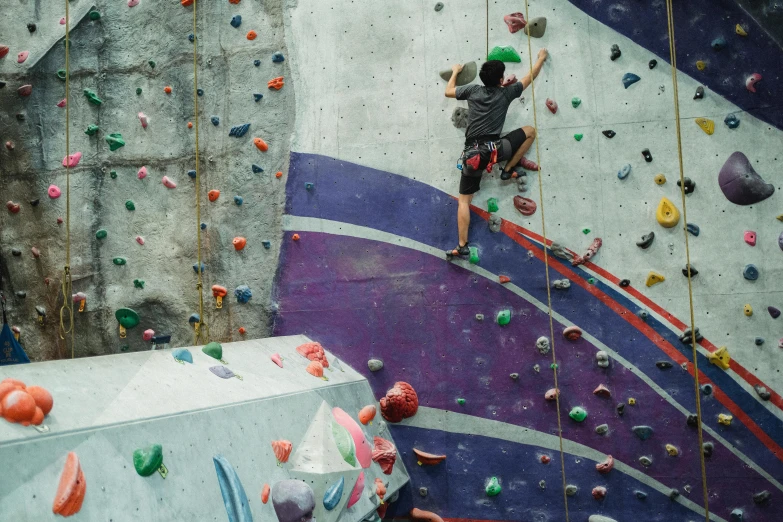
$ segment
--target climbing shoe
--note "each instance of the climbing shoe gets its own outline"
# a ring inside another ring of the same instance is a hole
[[[471,254],[468,244],[464,244],[466,245],[460,246],[460,245],[452,250],[446,251],[447,258],[451,259],[456,256],[467,256]]]

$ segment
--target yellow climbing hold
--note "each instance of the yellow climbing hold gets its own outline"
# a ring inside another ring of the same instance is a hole
[[[659,224],[666,228],[671,228],[677,225],[680,219],[680,213],[673,203],[665,197],[663,197],[660,202],[656,212],[656,218]]]
[[[703,71],[706,67],[706,62],[701,60],[699,60],[696,62],[696,66],[699,71]]]
[[[654,177],[654,182],[658,185],[662,185],[666,183],[666,178],[664,174],[660,173]]]
[[[723,414],[719,414],[718,416],[718,420],[719,424],[727,426],[731,425],[733,419],[733,415]]]
[[[748,33],[746,31],[740,24],[736,24],[735,29],[736,34],[740,36],[747,36]]]
[[[628,404],[631,406],[635,406],[636,404],[636,399],[634,398],[628,398]]]
[[[716,365],[725,370],[729,368],[731,359],[727,347],[722,346],[714,352],[709,355],[709,362]]]
[[[662,282],[666,280],[664,276],[653,271],[651,271],[648,275],[645,283],[647,287],[649,287]]]
[[[746,304],[743,309],[744,315],[749,317],[753,315],[753,310],[751,305],[750,304]]]
[[[783,214],[781,214],[777,216],[776,215],[776,219],[780,220],[778,221],[783,221]]]
[[[710,119],[704,118],[696,118],[695,121],[696,123],[706,134],[711,135],[714,133],[715,125],[714,121]]]
[[[679,450],[674,445],[670,444],[666,444],[665,448],[666,448],[667,453],[671,456],[678,456],[679,452]]]

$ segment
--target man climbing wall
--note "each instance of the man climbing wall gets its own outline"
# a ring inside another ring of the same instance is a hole
[[[505,64],[497,59],[484,62],[479,75],[484,85],[468,85],[456,87],[457,77],[463,66],[459,64],[452,66],[452,74],[445,92],[446,97],[467,100],[469,112],[465,146],[461,159],[462,169],[459,190],[458,221],[459,242],[457,248],[447,252],[447,257],[469,255],[468,232],[470,221],[470,205],[474,195],[480,188],[481,177],[484,171],[490,172],[495,163],[506,161],[501,173],[501,180],[508,180],[519,175],[527,175],[519,168],[536,171],[540,168],[532,161],[523,157],[535,140],[535,129],[527,125],[501,136],[507,112],[512,101],[520,97],[523,91],[539,73],[548,55],[547,49],[541,49],[531,71],[518,81],[514,81],[513,76],[508,79],[504,78]]]

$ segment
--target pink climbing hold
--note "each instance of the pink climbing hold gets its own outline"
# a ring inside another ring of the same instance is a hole
[[[62,163],[64,167],[72,168],[78,165],[82,157],[82,152],[77,152],[71,155],[64,158]]]
[[[53,184],[49,186],[47,191],[48,195],[51,199],[56,199],[60,197],[61,195],[61,190],[57,186]]]
[[[65,25],[66,21],[65,17],[62,17],[59,22],[60,25]]]
[[[148,329],[143,332],[143,340],[146,341],[150,341],[154,335],[155,331],[151,329]]]
[[[283,368],[283,366],[282,359],[278,352],[274,354],[270,356],[270,357],[273,362],[281,368]]]
[[[758,73],[754,73],[748,77],[746,81],[746,87],[749,92],[755,93],[756,91],[755,84],[762,80],[762,76]]]
[[[515,83],[518,81],[516,75],[514,74],[510,74],[509,76],[505,77],[502,83],[502,87],[506,87]]]
[[[558,109],[558,105],[554,100],[547,98],[546,101],[546,106],[550,111],[552,114],[556,114]]]
[[[137,173],[137,178],[141,180],[142,179],[146,178],[148,173],[146,167],[144,166],[142,167],[141,167]]]
[[[613,469],[614,465],[614,460],[612,456],[608,455],[606,459],[602,462],[595,465],[596,469],[599,473],[603,474],[607,474]]]
[[[553,388],[548,390],[545,394],[545,400],[552,401],[556,400],[559,395],[559,389],[555,388]]]
[[[364,472],[361,472],[357,479],[350,496],[347,504],[345,508],[350,508],[358,502],[364,489],[365,477]]]
[[[67,102],[67,100],[66,99],[62,99],[61,101],[57,103],[57,107],[62,108],[66,106]]]
[[[142,112],[138,112],[138,117],[141,123],[141,126],[145,129],[147,128],[148,124],[148,117]]]
[[[577,326],[571,326],[564,329],[563,334],[565,338],[571,341],[576,341],[582,337],[582,330]]]
[[[143,237],[141,236],[136,236],[135,241],[140,245],[144,245],[145,243],[145,241]]]
[[[583,264],[587,261],[591,259],[598,251],[602,245],[602,238],[595,238],[590,246],[587,250],[585,254],[581,256],[577,255],[573,258],[572,263],[573,266],[577,266]]]
[[[604,384],[600,384],[593,392],[594,395],[601,397],[607,398],[611,396],[611,392],[610,391]]]
[[[527,24],[522,13],[517,12],[504,16],[504,21],[507,25],[509,30],[512,34],[517,32],[523,29]]]
[[[751,246],[755,246],[756,244],[756,233],[753,231],[745,231],[743,236],[744,240],[747,244]]]
[[[597,500],[603,500],[605,497],[607,493],[607,488],[603,486],[597,486],[593,488],[592,493],[593,498]]]
[[[177,187],[176,183],[172,180],[166,176],[163,176],[162,181],[163,185],[167,187],[168,188],[173,189]]]
[[[128,7],[134,7],[139,4],[139,0],[128,0]]]
[[[525,198],[521,196],[515,196],[513,202],[514,200],[514,207],[521,213],[526,216],[530,216],[534,214],[537,208],[537,204],[533,200],[529,198]]]
[[[17,58],[17,62],[20,64],[25,62],[29,56],[29,51],[22,51],[18,53]]]

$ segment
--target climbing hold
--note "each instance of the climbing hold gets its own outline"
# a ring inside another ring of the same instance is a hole
[[[759,270],[754,264],[749,264],[744,267],[743,272],[743,277],[748,280],[757,280],[759,276]]]
[[[142,128],[146,129],[148,125],[148,118],[143,112],[139,112],[138,115]]]
[[[632,167],[630,164],[626,164],[618,171],[617,176],[619,179],[623,180],[627,178],[630,173],[632,169]]]
[[[105,239],[107,236],[107,231],[104,229],[99,229],[96,233],[96,238],[99,239]]]
[[[730,113],[725,117],[724,122],[730,129],[735,129],[740,125],[740,121],[736,115],[732,113]]]
[[[587,417],[587,412],[581,407],[577,406],[573,407],[569,413],[569,417],[573,420],[580,423],[584,421]]]
[[[152,444],[142,448],[136,449],[133,454],[133,461],[135,469],[140,476],[146,477],[151,475],[161,467],[163,463],[162,445],[158,444]]]
[[[601,132],[604,136],[610,139],[614,137],[616,135],[615,131],[611,130],[605,130]]]
[[[498,312],[496,320],[497,320],[497,324],[501,325],[502,326],[506,325],[510,323],[511,315],[511,314],[510,310],[502,310]]]
[[[710,384],[705,384],[700,387],[700,388],[703,394],[706,396],[712,395],[713,389],[712,385]]]
[[[127,200],[125,203],[126,210],[133,211],[135,210],[135,205],[133,201],[131,200]]]
[[[241,25],[242,21],[242,19],[241,15],[236,15],[231,19],[230,24],[232,27],[237,28]]]
[[[707,63],[706,62],[702,60],[699,60],[695,63],[697,70],[702,71],[706,69],[707,65]]]
[[[743,308],[743,311],[744,315],[749,317],[753,315],[753,310],[751,305],[750,304],[746,304]]]
[[[662,185],[666,183],[666,178],[664,174],[660,173],[654,177],[654,181],[658,186]]]
[[[684,177],[683,180],[677,180],[677,187],[684,187],[684,192],[686,195],[694,192],[696,184],[688,177]],[[684,181],[684,183],[681,182]]]
[[[526,216],[530,216],[534,214],[537,208],[537,204],[531,199],[516,195],[513,200],[515,208],[522,214]]]
[[[216,189],[215,189],[208,191],[208,200],[212,202],[216,201],[219,197],[220,195],[220,191]]]
[[[143,332],[142,337],[144,341],[151,341],[155,334],[155,331],[151,329],[147,329]]]
[[[753,387],[756,392],[763,401],[769,401],[771,397],[771,395],[767,388],[759,384],[755,384]]]
[[[627,90],[630,86],[637,82],[641,79],[638,75],[631,73],[626,73],[622,78],[622,82],[624,86]]]
[[[95,21],[99,20],[101,17],[101,16],[100,12],[96,11],[91,11],[89,14],[89,16],[90,20]]]
[[[729,353],[727,347],[723,346],[711,353],[708,357],[709,362],[716,365],[725,370],[729,369],[730,365],[731,358]]]
[[[510,282],[511,280],[508,276],[502,275],[500,275],[499,278],[499,283],[501,284],[505,284]]]
[[[237,195],[235,195],[233,199],[234,199],[234,201],[237,206],[241,206],[243,203],[243,199],[241,196]]]
[[[38,259],[40,256],[40,252],[37,247],[32,247],[31,250],[31,252],[34,258]]]
[[[703,99],[705,95],[705,91],[703,86],[698,86],[693,97],[694,100],[699,100]]]
[[[694,427],[698,426],[698,419],[697,415],[693,414],[689,414],[686,419],[686,422],[688,426]]]
[[[698,225],[691,223],[687,223],[686,226],[686,230],[693,235],[697,237],[698,237],[700,233],[700,229]]]
[[[259,138],[254,138],[253,143],[254,141],[254,145],[261,151],[264,152],[268,151],[268,146],[266,142],[263,139]]]
[[[715,125],[713,120],[705,118],[695,118],[695,122],[706,134],[711,135],[714,133]]]
[[[754,340],[754,342],[756,346],[759,346],[763,345],[765,341],[764,338],[760,337],[756,337]]]
[[[292,236],[292,240],[295,241],[299,241],[300,239],[300,238],[299,234],[295,233]]]
[[[735,508],[730,514],[730,522],[743,522],[743,520],[744,514],[742,509],[738,508]]]
[[[519,12],[515,12],[504,16],[503,19],[507,25],[510,33],[515,33],[524,28],[527,23],[525,19],[523,14]]]
[[[285,59],[284,55],[280,51],[273,53],[272,58],[273,63],[281,63],[286,60]]]
[[[62,162],[62,166],[70,168],[76,167],[79,163],[82,157],[82,152],[77,152],[65,157]]]
[[[113,171],[110,171],[110,176],[112,179],[116,179],[117,178],[117,174],[115,170],[111,170]]]
[[[498,60],[504,62],[513,62],[517,63],[521,62],[521,58],[517,52],[513,47],[509,46],[504,47],[496,46],[489,53],[486,60]]]
[[[372,421],[376,415],[376,407],[373,405],[369,405],[364,407],[359,411],[358,416],[360,422],[364,425],[366,425]]]
[[[645,161],[649,163],[653,161],[653,158],[651,154],[649,149],[645,149],[640,153],[644,156]]]
[[[532,18],[524,28],[523,31],[528,35],[535,38],[540,38],[544,36],[546,29],[547,23],[547,19],[544,17],[535,17],[537,18]]]
[[[632,406],[635,406],[636,404],[636,399],[631,397],[632,398],[628,398],[628,404]]]
[[[211,116],[210,120],[211,122],[214,126],[218,126],[220,122],[219,117],[217,116]]]
[[[275,364],[281,368],[283,368],[282,357],[277,353],[270,355],[270,358]]]
[[[235,237],[232,241],[232,243],[236,251],[240,251],[244,249],[246,245],[246,238],[242,237]]]
[[[547,98],[545,103],[547,108],[549,109],[552,114],[556,114],[558,109],[558,105],[557,104],[554,100]]]
[[[406,418],[414,416],[418,409],[418,397],[412,386],[406,382],[398,381],[391,389],[387,391],[386,396],[380,399],[381,414],[386,421],[394,423],[399,422]]]
[[[252,297],[252,293],[250,289],[247,285],[240,285],[235,289],[234,294],[238,302],[243,304],[248,302]]]
[[[253,173],[260,173],[264,172],[263,168],[255,164],[253,164],[251,168]]]
[[[510,374],[510,378],[514,380],[518,380],[519,378],[519,374],[515,372]]]
[[[19,212],[21,208],[19,204],[12,201],[7,201],[6,206],[10,213],[15,214]]]
[[[596,426],[595,430],[594,430],[596,434],[603,435],[604,435],[609,432],[609,428],[608,424],[603,424]]]
[[[641,440],[645,440],[649,439],[652,435],[653,431],[652,427],[644,425],[634,426],[632,429],[633,433]]]
[[[496,198],[489,198],[487,204],[487,211],[491,213],[496,212],[499,210],[498,203]]]
[[[268,250],[269,249],[271,248],[271,242],[267,240],[262,240],[261,242],[263,247]]]
[[[197,89],[197,94],[199,97],[203,96],[204,92],[204,90],[200,88]]]
[[[469,262],[472,264],[478,264],[479,262],[479,258],[478,251],[477,247],[472,247],[472,246],[468,248],[470,253],[469,256]]]
[[[134,282],[134,287],[137,288],[143,289],[145,284],[145,282],[144,280],[134,279],[133,284]]]
[[[110,151],[115,151],[121,147],[125,146],[125,141],[120,133],[110,133],[105,139],[105,140],[109,146]]]
[[[485,488],[485,492],[487,496],[492,497],[496,496],[501,493],[502,488],[497,478],[498,477],[492,477],[488,483]]]
[[[52,199],[56,199],[60,197],[61,195],[61,191],[57,186],[52,184],[48,187],[47,192],[48,196]]]
[[[711,43],[711,47],[716,51],[719,51],[725,48],[727,44],[726,40],[722,37],[717,37],[719,38],[715,38]]]
[[[373,440],[372,461],[377,463],[384,474],[388,475],[392,473],[393,467],[397,457],[397,448],[389,441],[380,437],[375,436]]]
[[[754,73],[748,77],[745,84],[748,91],[755,93],[756,89],[755,85],[762,80],[762,76],[758,73]]]
[[[240,125],[230,128],[229,137],[234,137],[238,138],[242,137],[246,134],[250,127],[250,123]]]
[[[127,4],[129,8],[136,7],[134,6],[138,5],[140,0],[128,0],[128,2]]]
[[[29,56],[29,51],[23,51],[18,53],[17,58],[17,62],[20,64],[25,62]]]
[[[457,76],[456,85],[459,86],[466,85],[472,82],[477,77],[478,69],[475,61],[471,61],[464,64],[462,70]],[[452,69],[444,69],[439,72],[439,76],[445,81],[449,81],[451,78],[453,73]]]
[[[219,454],[213,457],[213,459],[222,497],[229,521],[234,522],[252,522],[252,514],[249,502],[243,486],[235,470],[228,460],[223,456]],[[193,0],[181,0],[184,2]]]
[[[121,266],[126,264],[126,259],[122,257],[114,257],[112,260],[115,265]]]
[[[768,312],[773,319],[777,319],[781,315],[781,311],[773,306],[769,306],[768,308]]]
[[[172,87],[170,86],[165,86],[164,89],[164,93],[169,94],[173,93],[172,92]]]
[[[211,357],[222,362],[223,349],[221,344],[214,341],[207,344],[202,348],[202,352]]]
[[[556,280],[552,283],[554,288],[562,290],[566,290],[570,288],[571,284],[570,280],[566,279],[562,279],[564,280]]]
[[[699,272],[691,265],[690,264],[686,264],[685,268],[682,269],[682,273],[684,277],[689,277],[689,272],[691,278],[697,276]]]
[[[766,183],[754,169],[749,160],[743,153],[738,151],[733,153],[722,166],[718,178],[720,188],[726,198],[733,203],[740,205],[748,205],[757,203],[766,199],[774,193],[775,189],[774,185]]]
[[[592,494],[593,498],[597,500],[601,500],[605,498],[607,491],[606,487],[602,486],[597,486],[592,489]]]
[[[721,414],[718,415],[718,423],[722,425],[729,426],[730,426],[733,420],[733,416],[731,415],[721,413]]]
[[[651,466],[652,462],[652,461],[649,457],[645,456],[642,456],[638,459],[640,464],[646,467],[647,467]]]
[[[601,350],[596,352],[595,359],[596,357],[597,365],[602,368],[606,368],[609,367],[610,362],[608,354],[606,351]]]
[[[94,124],[90,124],[85,131],[85,135],[91,136],[95,135],[100,130],[98,125]]]
[[[445,455],[440,455],[424,452],[413,447],[413,451],[417,458],[418,465],[434,465],[438,464],[448,457]]]
[[[753,495],[753,499],[754,503],[759,504],[763,504],[767,502],[771,496],[771,495],[768,490],[764,490],[760,492]]]
[[[618,44],[614,44],[611,46],[611,50],[610,59],[613,61],[617,60],[621,55],[622,54]]]
[[[680,219],[680,212],[668,198],[663,197],[658,206],[656,212],[656,219],[660,225],[666,228],[671,228],[677,225]]]
[[[559,389],[555,388],[552,388],[545,392],[545,400],[549,401],[553,401],[556,400],[559,395]]]
[[[68,452],[66,459],[60,478],[52,509],[53,513],[66,517],[73,515],[79,512],[83,503],[86,490],[86,481],[77,455],[73,452]]]
[[[648,275],[645,283],[647,287],[651,287],[666,280],[664,276],[653,271],[651,271]]]
[[[565,491],[568,496],[573,496],[577,493],[578,489],[579,488],[575,485],[570,484],[566,486]]]
[[[324,493],[323,502],[324,508],[328,511],[333,510],[339,503],[343,496],[345,479],[344,476],[340,476],[339,482],[338,481],[327,488]]]
[[[593,394],[600,397],[607,398],[611,397],[611,393],[609,389],[603,384],[600,384],[594,389]]]
[[[197,175],[196,170],[189,170],[187,173],[190,178],[195,179]]]
[[[576,133],[578,134],[574,134],[574,139],[577,141],[581,141],[583,137],[583,134],[581,133]]]
[[[162,184],[168,188],[173,190],[177,186],[175,182],[166,176],[162,176]]]
[[[32,91],[32,85],[26,84],[27,85],[23,85],[17,89],[17,94],[21,97],[27,97],[31,95]]]
[[[89,89],[84,89],[83,92],[84,95],[88,100],[92,104],[100,106],[102,103],[102,101],[95,92]]]
[[[215,366],[209,368],[210,371],[217,376],[223,379],[228,379],[236,377],[242,380],[242,378],[229,369],[224,366],[219,365]]]
[[[441,11],[444,7],[444,3],[442,2],[437,2],[435,5],[434,10],[437,12]]]
[[[581,103],[581,99],[577,97],[573,97],[571,101],[572,105],[573,108],[577,108]]]
[[[566,327],[563,331],[563,336],[570,341],[575,341],[580,339],[582,335],[582,330],[577,326]]]
[[[145,165],[138,170],[137,174],[137,178],[141,180],[141,179],[147,178],[148,172]]]
[[[714,450],[714,444],[711,442],[704,442],[702,446],[702,450],[705,457],[711,457]]]
[[[256,39],[257,35],[256,31],[252,30],[250,30],[246,35],[247,40],[249,40],[251,41]]]
[[[284,77],[280,76],[273,79],[267,82],[268,88],[270,89],[281,90],[284,85]]]

